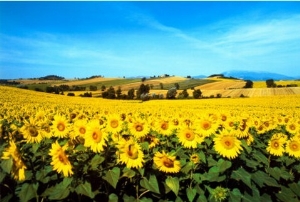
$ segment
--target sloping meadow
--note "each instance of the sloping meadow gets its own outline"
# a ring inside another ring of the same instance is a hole
[[[0,86],[0,145],[1,162],[0,171],[1,201],[50,201],[55,200],[78,201],[291,201],[300,201],[300,132],[299,95],[252,98],[189,100],[159,100],[144,102],[136,101],[106,100],[99,98],[90,98],[70,97],[36,92]]]

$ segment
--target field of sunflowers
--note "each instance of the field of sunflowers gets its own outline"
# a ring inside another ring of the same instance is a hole
[[[1,156],[0,175],[0,201],[92,201],[128,202],[139,201],[143,202],[158,201],[217,201],[280,201],[299,202],[300,196],[300,95],[278,96],[251,98],[231,98],[187,100],[152,100],[145,102],[134,100],[107,100],[96,98],[69,97],[0,86],[0,152]]]

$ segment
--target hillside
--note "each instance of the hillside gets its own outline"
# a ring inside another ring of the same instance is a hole
[[[89,91],[89,85],[97,86],[97,91],[93,91],[93,96],[100,97],[102,92],[100,89],[103,85],[107,87],[113,86],[116,89],[121,88],[123,94],[127,94],[128,90],[133,89],[137,90],[142,83],[151,87],[150,94],[162,94],[166,97],[167,92],[176,82],[179,86],[178,95],[183,89],[187,89],[190,96],[192,96],[193,92],[192,88],[201,90],[204,97],[215,97],[219,96],[224,97],[238,97],[242,96],[253,97],[257,97],[277,95],[283,95],[300,94],[300,87],[267,88],[265,82],[266,81],[254,82],[254,88],[250,89],[244,89],[245,81],[241,80],[212,77],[203,79],[194,79],[176,76],[169,77],[161,77],[146,79],[143,83],[140,78],[105,78],[101,77],[88,79],[78,80],[14,80],[19,82],[23,85],[27,85],[32,90],[38,88],[43,90],[48,86],[56,86],[63,85],[87,87],[85,91],[76,91],[74,95],[78,96]],[[298,81],[278,81],[277,84],[285,85],[293,83],[298,84]],[[68,90],[64,93],[67,94]]]

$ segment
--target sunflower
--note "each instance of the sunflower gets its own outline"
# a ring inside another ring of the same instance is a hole
[[[282,156],[284,151],[284,143],[285,143],[287,138],[286,135],[285,135],[281,133],[278,133],[273,135],[268,143],[268,147],[265,149],[271,154],[277,156]]]
[[[137,138],[143,137],[147,135],[149,133],[150,129],[149,125],[148,124],[145,119],[139,118],[134,118],[129,124],[128,122],[128,127],[131,134]]]
[[[248,126],[247,121],[246,119],[242,119],[239,124],[239,126],[236,134],[237,136],[237,137],[241,138],[245,138],[249,136],[249,124]]]
[[[106,127],[108,132],[116,133],[121,131],[122,129],[122,123],[123,125],[122,117],[120,115],[116,114],[112,114],[107,117],[107,123]]]
[[[158,120],[157,121],[155,125],[155,130],[160,134],[167,136],[169,136],[173,134],[174,127],[172,126],[175,126],[171,124],[171,120],[170,122],[167,118],[163,118]]]
[[[287,131],[292,134],[294,134],[298,132],[299,132],[299,125],[295,119],[294,121],[290,121],[285,125],[286,131]]]
[[[215,120],[214,120],[212,116],[204,116],[196,120],[194,125],[192,125],[196,128],[196,132],[205,136],[209,136],[215,132],[219,126],[217,125]]]
[[[190,157],[190,161],[194,163],[195,164],[196,164],[200,163],[200,159],[198,154],[192,154]]]
[[[195,130],[191,128],[186,127],[184,128],[179,129],[179,131],[177,135],[180,143],[186,148],[197,148],[198,143],[201,143],[204,139],[205,138],[200,138],[195,132]]]
[[[28,121],[27,119],[24,124],[20,130],[23,135],[23,136],[27,141],[27,143],[39,143],[43,139],[43,135],[42,134],[39,126],[34,119],[35,118],[30,117]]]
[[[214,148],[218,154],[219,153],[222,156],[227,158],[232,159],[236,158],[241,151],[242,149],[241,145],[241,141],[237,139],[236,135],[230,132],[224,131],[224,130],[218,135],[215,136],[213,140],[214,142]]]
[[[130,139],[127,141],[124,139],[123,139],[119,142],[118,146],[119,150],[119,162],[121,163],[125,163],[127,168],[142,168],[143,166],[144,159],[144,154],[142,150],[140,145],[132,139]]]
[[[141,142],[148,142],[149,146],[149,149],[153,148],[157,145],[159,144],[159,138],[158,138],[153,135],[149,134],[145,136],[146,137],[141,138]]]
[[[55,115],[52,124],[51,129],[53,132],[53,136],[56,137],[63,138],[68,136],[69,132],[69,126],[67,121],[65,117],[60,115]]]
[[[52,143],[52,146],[50,150],[49,154],[52,158],[52,162],[50,163],[53,167],[53,169],[57,171],[59,173],[64,173],[62,174],[66,177],[73,175],[72,166],[65,152],[66,147],[61,147],[57,141],[54,143]]]
[[[285,148],[286,152],[290,155],[288,156],[293,156],[297,158],[300,158],[300,139],[295,137],[292,138],[286,142],[286,146]]]
[[[107,132],[103,129],[99,122],[99,121],[94,119],[88,123],[87,129],[84,139],[85,137],[85,141],[84,146],[86,147],[90,147],[92,151],[96,152],[100,152],[104,150],[104,146],[106,146],[106,141],[108,136]]]
[[[10,144],[6,151],[4,151],[2,156],[1,159],[8,160],[12,158],[13,164],[11,171],[12,176],[13,174],[14,179],[21,181],[25,180],[25,169],[27,168],[23,161],[22,162],[21,156],[17,148],[16,144],[12,141],[10,141]]]
[[[87,120],[83,119],[79,119],[75,121],[73,125],[73,130],[70,137],[73,138],[75,138],[79,136],[82,137],[84,137],[86,133],[87,129]]]
[[[43,121],[46,117],[46,112],[44,110],[40,109],[36,112],[35,116],[35,120],[38,121]]]
[[[179,172],[181,168],[180,161],[176,160],[176,156],[175,156],[165,153],[163,150],[162,153],[158,152],[156,152],[153,158],[154,163],[157,168],[161,171],[167,173],[177,173]]]
[[[225,200],[226,199],[228,195],[230,190],[228,188],[224,188],[220,186],[217,186],[212,192],[211,194],[212,196],[215,200],[220,202]]]

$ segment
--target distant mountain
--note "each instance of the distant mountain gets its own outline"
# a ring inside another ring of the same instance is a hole
[[[230,71],[228,71],[221,73],[225,75],[223,76],[231,77],[229,76],[233,77],[246,80],[250,80],[255,81],[271,79],[276,80],[292,80],[297,79],[297,78],[284,75],[270,72],[266,72],[262,71],[258,72],[254,71],[247,71],[234,70]]]

